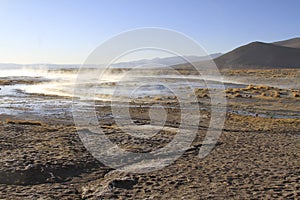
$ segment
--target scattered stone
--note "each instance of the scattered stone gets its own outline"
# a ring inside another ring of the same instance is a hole
[[[137,180],[136,179],[132,179],[128,177],[124,177],[126,178],[118,179],[114,180],[109,183],[109,188],[114,189],[112,188],[128,189],[126,190],[133,189],[133,186],[137,184]]]

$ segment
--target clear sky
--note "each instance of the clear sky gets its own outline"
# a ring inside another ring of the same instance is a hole
[[[208,53],[226,52],[238,46],[257,40],[269,42],[300,36],[300,0],[192,0],[100,0],[96,1],[82,0],[0,0],[0,63],[59,63],[64,64],[83,63],[87,56],[102,42],[119,33],[131,29],[143,27],[159,27],[171,29],[181,32],[193,38],[205,48]]]

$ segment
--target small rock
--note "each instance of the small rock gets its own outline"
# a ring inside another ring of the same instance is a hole
[[[108,186],[112,189],[113,188],[128,189],[126,190],[133,189],[133,186],[137,184],[137,180],[136,179],[128,178],[130,177],[126,177],[122,179],[117,179],[110,182]]]

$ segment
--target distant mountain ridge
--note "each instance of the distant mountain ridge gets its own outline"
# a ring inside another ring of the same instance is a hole
[[[127,62],[124,62],[113,64],[113,67],[120,68],[126,68],[133,67],[146,64],[156,64],[164,66],[169,66],[186,63],[186,60],[183,59],[183,57],[177,56],[173,56],[169,57],[165,57],[161,58],[159,57],[151,59],[145,59]],[[214,53],[216,54],[212,54],[205,56],[184,56],[191,62],[197,62],[214,59],[222,55],[221,53]]]
[[[257,42],[253,42],[235,49],[215,59],[214,60],[217,65],[220,69],[228,68],[233,69],[238,69],[261,68],[265,69],[274,68],[300,68],[300,38],[295,38],[287,40],[271,43]]]
[[[115,68],[129,68],[138,66],[146,64],[156,64],[164,66],[169,66],[173,65],[186,63],[186,60],[183,59],[183,57],[177,56],[172,56],[170,57],[159,57],[151,59],[144,59],[125,62],[121,62],[112,64],[111,66]],[[82,66],[79,64],[28,64],[24,64],[4,63],[0,63],[0,68],[16,69],[24,67],[41,68],[49,69],[62,68],[79,68]],[[212,54],[205,56],[184,56],[191,62],[196,62],[214,59],[222,55],[221,53],[214,53],[216,54]],[[96,67],[106,67],[106,65],[102,64],[100,65],[91,65],[91,68]]]
[[[197,64],[205,64],[206,61],[213,59],[219,69],[265,69],[296,68],[300,68],[300,37],[290,39],[271,43],[260,42],[256,41],[237,48],[225,54],[218,53],[205,56],[186,56],[190,62]],[[187,66],[186,60],[178,56],[174,56],[172,57],[167,57],[150,59],[146,59],[117,63],[113,64],[112,67],[117,68],[129,68],[147,64],[153,64],[153,63],[164,66],[175,66],[175,68],[186,68]],[[45,64],[22,65],[14,64],[0,64],[0,68],[19,68],[20,66],[29,67],[37,67],[54,68],[58,66],[68,68],[78,68],[82,65],[67,65]],[[107,65],[99,65],[99,67],[104,67]]]

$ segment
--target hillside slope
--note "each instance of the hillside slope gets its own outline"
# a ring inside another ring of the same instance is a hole
[[[220,69],[225,68],[241,69],[256,68],[300,68],[300,48],[293,48],[281,45],[288,45],[292,46],[292,42],[282,42],[274,44],[270,43],[254,42],[235,49],[219,57],[214,60],[217,65]],[[297,44],[294,41],[293,44]]]
[[[289,47],[294,48],[300,48],[300,38],[298,37],[299,38],[294,38],[287,40],[275,42],[273,44],[281,46]]]

